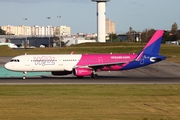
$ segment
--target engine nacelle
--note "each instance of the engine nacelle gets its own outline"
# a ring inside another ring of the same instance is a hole
[[[52,71],[52,73],[51,71],[52,75],[58,76],[65,75],[72,74],[72,71]]]
[[[90,76],[92,74],[92,70],[88,68],[77,68],[73,69],[73,74],[76,76],[82,77],[85,76]]]

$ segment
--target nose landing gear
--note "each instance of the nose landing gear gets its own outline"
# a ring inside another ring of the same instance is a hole
[[[23,72],[23,80],[27,79],[26,78],[26,76],[27,72]]]

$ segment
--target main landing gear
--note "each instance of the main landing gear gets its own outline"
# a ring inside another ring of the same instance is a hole
[[[96,70],[93,70],[91,76],[91,78],[97,78],[98,76],[95,71]]]
[[[27,72],[23,72],[23,80],[27,79],[26,78],[26,76]]]

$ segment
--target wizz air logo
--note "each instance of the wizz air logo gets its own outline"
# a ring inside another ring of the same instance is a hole
[[[35,66],[36,65],[43,65],[41,66],[50,65],[54,65],[55,63],[55,57],[47,56],[43,56],[41,57],[34,57]]]

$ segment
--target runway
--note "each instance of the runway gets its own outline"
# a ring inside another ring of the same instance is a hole
[[[139,77],[134,77],[136,78],[128,77],[108,77],[100,76],[99,78],[95,79],[88,78],[78,79],[74,77],[45,77],[47,78],[41,77],[43,78],[36,77],[26,78],[28,79],[24,80],[21,78],[1,78],[0,81],[0,85],[18,85],[35,84],[39,85],[37,84],[180,84],[180,78],[178,77],[167,78],[163,77],[159,78],[155,77],[143,77],[145,78]]]
[[[101,72],[98,72],[99,77],[95,79],[91,79],[90,77],[86,77],[79,79],[72,75],[56,77],[57,76],[47,75],[29,77],[25,80],[22,79],[22,77],[0,77],[0,85],[16,85],[37,84],[180,84],[180,65],[178,64],[165,61],[163,61],[161,62],[144,67],[130,70],[126,71],[119,71],[109,72],[105,71]],[[11,59],[11,57],[0,57],[0,65],[1,67],[5,63]]]

